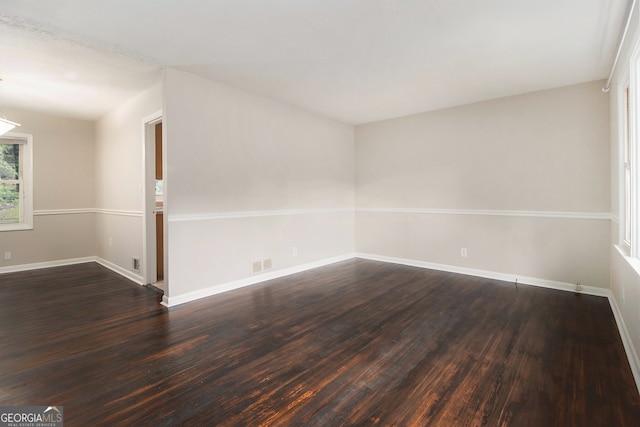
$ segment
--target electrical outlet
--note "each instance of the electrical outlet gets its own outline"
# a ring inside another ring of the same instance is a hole
[[[136,272],[140,272],[140,259],[135,257],[133,257],[132,260],[132,270]]]
[[[272,259],[266,259],[262,261],[262,264],[263,270],[268,270],[272,268]]]
[[[467,257],[468,255],[467,248],[462,248],[461,247],[460,252],[461,257]]]
[[[292,251],[292,255],[294,256],[298,256],[298,249],[297,247],[293,247]]]
[[[257,273],[261,271],[262,271],[262,261],[254,261],[256,262],[252,262],[252,273]]]
[[[6,251],[4,254],[4,260],[7,261],[11,260],[12,256],[12,253],[10,251]]]
[[[108,242],[108,244],[111,248],[112,244],[112,237],[109,237]]]

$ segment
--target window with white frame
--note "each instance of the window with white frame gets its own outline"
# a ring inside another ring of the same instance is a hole
[[[8,231],[33,229],[32,194],[32,135],[14,134],[6,134],[0,137],[0,231]]]
[[[640,258],[640,198],[638,192],[640,181],[640,138],[640,40],[638,40],[631,55],[628,69],[623,71],[623,76],[619,80],[618,104],[619,126],[618,139],[619,145],[619,207],[620,223],[619,244],[626,254],[635,259]]]

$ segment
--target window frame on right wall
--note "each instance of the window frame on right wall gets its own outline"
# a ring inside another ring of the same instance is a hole
[[[619,112],[618,129],[618,153],[619,213],[619,233],[618,246],[629,259],[640,268],[640,247],[640,233],[638,227],[640,223],[640,212],[638,192],[640,177],[639,141],[640,129],[640,39],[636,44],[630,56],[629,66],[619,79],[617,95],[618,99],[617,106]]]

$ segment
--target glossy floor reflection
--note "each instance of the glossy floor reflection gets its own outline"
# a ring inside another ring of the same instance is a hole
[[[640,400],[607,299],[422,269],[362,260],[351,260],[167,309],[159,304],[160,296],[94,263],[0,275],[0,405],[63,405],[66,426],[107,425],[169,426],[180,425],[385,425],[640,426]]]

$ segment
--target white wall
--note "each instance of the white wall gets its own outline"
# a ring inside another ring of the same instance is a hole
[[[0,260],[0,271],[11,266],[36,263],[48,263],[63,260],[88,257],[94,255],[94,218],[92,213],[74,213],[73,210],[92,209],[94,204],[94,178],[93,174],[94,162],[94,122],[73,119],[41,113],[15,109],[3,108],[3,114],[22,125],[15,132],[33,135],[33,155],[34,229],[8,232],[0,232],[0,252],[12,251],[11,261],[4,261],[4,256]]]
[[[617,221],[611,223],[611,288],[616,304],[620,311],[620,317],[619,322],[628,333],[626,338],[630,344],[637,383],[640,387],[640,326],[640,262],[625,255],[625,251],[619,249],[621,227],[619,221],[624,219],[621,205],[623,188],[620,180],[621,168],[621,154],[619,133],[624,115],[624,110],[620,107],[621,101],[620,92],[625,90],[629,72],[631,51],[638,41],[639,32],[638,28],[639,16],[638,7],[635,7],[629,30],[610,90],[611,126],[611,201],[612,211]]]
[[[134,257],[142,259],[142,222],[143,200],[142,190],[143,178],[143,118],[162,109],[162,85],[158,84],[135,97],[100,119],[96,125],[95,172],[95,206],[99,212],[96,216],[96,251],[94,255],[127,272],[129,276],[137,280],[142,280],[139,274],[133,272],[130,260]]]
[[[167,168],[165,172],[165,211],[168,216],[168,289],[169,301],[182,295],[216,287],[252,276],[251,262],[271,258],[274,271],[347,254],[353,252],[354,158],[353,127],[314,115],[294,107],[169,68],[165,74],[164,136],[167,147]],[[298,256],[293,256],[293,247],[298,247]]]
[[[554,281],[607,288],[609,284],[609,255],[610,223],[608,97],[601,92],[602,81],[505,98],[364,125],[356,127],[356,248],[358,252]],[[460,249],[468,248],[468,257],[462,259]]]

